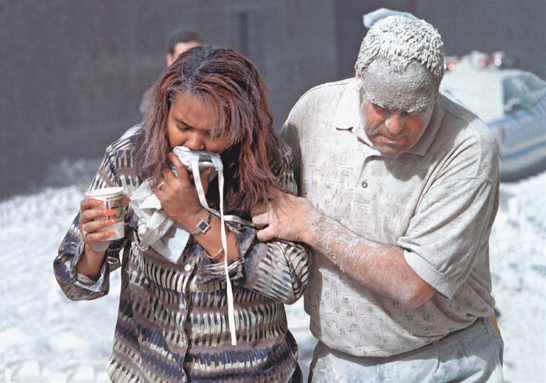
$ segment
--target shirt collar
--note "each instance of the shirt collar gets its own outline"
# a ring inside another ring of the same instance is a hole
[[[367,146],[374,147],[365,132],[362,122],[360,104],[359,92],[356,85],[356,79],[352,78],[347,84],[340,99],[334,119],[334,125],[337,130],[347,130],[357,135]],[[432,143],[437,133],[443,119],[445,107],[445,100],[441,94],[435,105],[431,119],[422,137],[407,153],[416,154],[421,156],[425,155]]]

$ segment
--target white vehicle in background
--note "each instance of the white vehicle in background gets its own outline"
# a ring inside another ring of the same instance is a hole
[[[491,55],[475,52],[471,54],[460,59],[446,57],[446,72],[440,88],[441,92],[463,105],[477,115],[490,127],[498,142],[501,165],[501,180],[506,181],[514,181],[546,169],[546,82],[532,73],[516,69],[500,69],[505,61],[505,57],[501,52]]]

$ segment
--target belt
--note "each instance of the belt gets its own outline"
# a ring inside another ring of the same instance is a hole
[[[493,311],[493,313],[489,318],[492,324],[494,329],[498,336],[502,338],[502,336],[499,328],[497,322],[495,313]]]

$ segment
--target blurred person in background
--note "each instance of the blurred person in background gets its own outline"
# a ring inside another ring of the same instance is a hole
[[[149,111],[137,133],[110,145],[90,189],[121,186],[132,199],[127,212],[125,236],[120,240],[107,241],[112,232],[98,232],[112,223],[98,218],[111,214],[93,199],[83,199],[80,210],[62,243],[54,263],[55,276],[65,295],[72,300],[96,299],[108,293],[110,273],[121,267],[121,289],[119,311],[112,354],[106,368],[113,382],[301,382],[303,378],[297,362],[298,350],[295,340],[288,329],[284,304],[291,304],[300,298],[306,286],[310,262],[309,255],[302,246],[286,241],[259,241],[249,219],[252,206],[267,197],[268,187],[273,186],[291,194],[297,194],[290,149],[273,130],[271,112],[267,101],[265,84],[252,63],[241,55],[229,49],[201,45],[185,52],[167,68],[152,90]],[[226,188],[221,192],[220,172],[210,181],[210,168],[202,171],[200,191],[196,179],[173,153],[173,148],[180,147],[221,155]],[[175,234],[165,240],[149,243],[145,238],[160,234],[156,224],[158,219],[171,224]],[[224,195],[223,211],[238,218],[225,222],[199,201],[203,192],[208,204],[218,209]],[[147,203],[157,206],[150,220],[140,214]],[[176,240],[179,231],[187,234],[185,244],[181,245]]]
[[[494,300],[489,262],[489,239],[499,203],[499,163],[496,142],[486,125],[473,114],[438,92],[444,72],[444,51],[441,36],[429,23],[400,16],[390,16],[374,22],[361,44],[354,78],[315,87],[302,96],[291,111],[281,133],[293,149],[296,175],[300,177],[301,197],[295,197],[271,188],[269,200],[256,206],[251,212],[261,240],[275,238],[306,243],[313,248],[313,263],[304,302],[312,333],[319,341],[314,352],[310,376],[311,382],[502,382],[503,343],[493,313]]]
[[[166,45],[167,51],[165,58],[167,67],[171,65],[179,55],[183,53],[187,50],[197,46],[202,45],[204,41],[198,31],[190,29],[178,29],[171,32],[167,37]],[[139,109],[142,115],[144,116],[150,95],[153,88],[149,88],[143,95],[140,104]]]
[[[166,45],[167,51],[165,58],[167,67],[169,67],[176,59],[179,55],[194,47],[202,45],[204,41],[199,32],[191,29],[178,29],[171,32],[167,37]],[[142,116],[144,117],[146,110],[149,105],[149,100],[153,87],[151,87],[142,96],[139,106],[139,110]],[[139,124],[127,130],[120,138],[125,138],[134,134],[138,129]]]

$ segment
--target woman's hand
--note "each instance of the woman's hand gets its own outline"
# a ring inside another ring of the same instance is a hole
[[[197,190],[192,177],[176,155],[170,153],[170,160],[175,167],[178,177],[174,174],[170,168],[164,169],[158,180],[158,185],[155,189],[155,193],[167,214],[191,233],[196,231],[197,224],[202,220],[206,221],[210,214],[201,204]],[[199,231],[194,234],[194,238],[203,248],[206,252],[212,256],[216,255],[214,262],[221,262],[239,257],[235,236],[227,231],[227,256],[223,250],[221,236],[221,222],[219,217],[211,215],[208,230],[204,233]],[[207,194],[212,167],[201,172],[200,176],[204,193]]]
[[[116,233],[113,231],[105,231],[99,232],[98,229],[103,229],[117,222],[113,219],[100,219],[105,217],[115,215],[115,211],[99,207],[104,205],[103,201],[90,198],[86,198],[80,202],[80,213],[79,226],[83,241],[88,245],[96,252],[103,252],[109,247],[109,242],[104,240]]]
[[[105,240],[115,234],[115,231],[97,231],[116,223],[115,219],[104,219],[105,217],[115,215],[115,211],[104,208],[104,202],[100,200],[90,198],[86,198],[80,202],[80,210],[79,227],[82,238],[85,243],[84,251],[76,267],[77,272],[90,278],[96,281],[100,275],[100,270],[104,261],[105,254],[110,242]],[[129,203],[129,197],[124,198],[124,207]]]
[[[158,185],[155,189],[155,193],[169,217],[180,224],[190,232],[194,231],[197,223],[207,215],[204,208],[200,202],[198,193],[192,177],[177,156],[170,152],[170,159],[177,172],[177,177],[170,168],[163,169],[162,175],[157,179]],[[209,183],[209,178],[212,168],[208,168],[201,173],[201,181],[204,193],[207,194]]]

